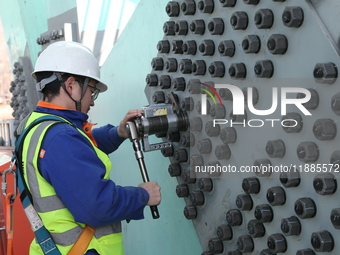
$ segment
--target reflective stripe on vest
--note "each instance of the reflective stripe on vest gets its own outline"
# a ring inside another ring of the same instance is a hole
[[[24,143],[23,156],[25,179],[27,183],[33,199],[33,205],[47,228],[62,254],[67,253],[68,251],[77,240],[85,225],[83,224],[74,222],[74,218],[56,194],[53,188],[40,174],[38,170],[37,163],[39,153],[44,135],[51,126],[57,123],[56,121],[45,121],[32,128],[30,134],[26,138]],[[119,254],[123,254],[123,249],[121,241],[121,222],[111,224],[97,228],[88,249],[95,249],[101,254],[110,254],[105,252],[110,249],[116,250]],[[109,169],[111,165],[108,161],[108,156],[95,147],[88,137],[78,129],[78,131],[88,139],[98,156],[103,162],[107,169],[106,178],[109,178]],[[52,221],[60,216],[61,222],[66,222],[66,226]],[[60,232],[55,230],[56,224],[60,229],[64,227],[65,231]],[[35,114],[33,112],[32,117],[40,118],[42,114]],[[51,212],[53,216],[52,220],[49,216]],[[100,243],[103,238],[103,244]],[[106,245],[108,247],[101,247]]]

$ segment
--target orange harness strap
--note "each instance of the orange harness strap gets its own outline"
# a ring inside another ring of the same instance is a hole
[[[82,232],[79,237],[77,241],[71,249],[68,254],[69,255],[84,255],[90,243],[93,236],[94,236],[95,228],[93,228],[88,225],[87,224],[85,228]]]

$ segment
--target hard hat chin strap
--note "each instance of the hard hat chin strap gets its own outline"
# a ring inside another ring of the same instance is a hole
[[[87,77],[82,85],[78,80],[79,85],[83,88],[82,89],[81,98],[78,100],[76,100],[73,98],[72,97],[67,90],[64,82],[62,78],[62,73],[54,73],[54,74],[58,79],[62,87],[66,93],[70,98],[71,100],[75,102],[76,110],[81,112],[81,105],[82,107],[81,101],[83,98],[86,92],[87,87],[90,80],[91,79]]]

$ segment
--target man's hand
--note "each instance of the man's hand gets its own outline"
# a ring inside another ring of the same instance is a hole
[[[118,130],[118,135],[123,138],[128,138],[128,133],[126,131],[126,122],[132,120],[137,117],[141,117],[142,116],[142,112],[140,110],[134,109],[130,109],[123,119],[120,123]]]
[[[147,205],[151,206],[155,205],[159,205],[161,201],[161,198],[160,187],[157,182],[151,181],[153,182],[148,182],[140,184],[138,186],[143,188],[149,193],[149,197],[150,197],[148,202]]]

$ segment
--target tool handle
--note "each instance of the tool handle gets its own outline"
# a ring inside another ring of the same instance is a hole
[[[158,207],[156,206],[150,206],[151,212],[153,219],[157,219],[161,216],[159,214]]]

